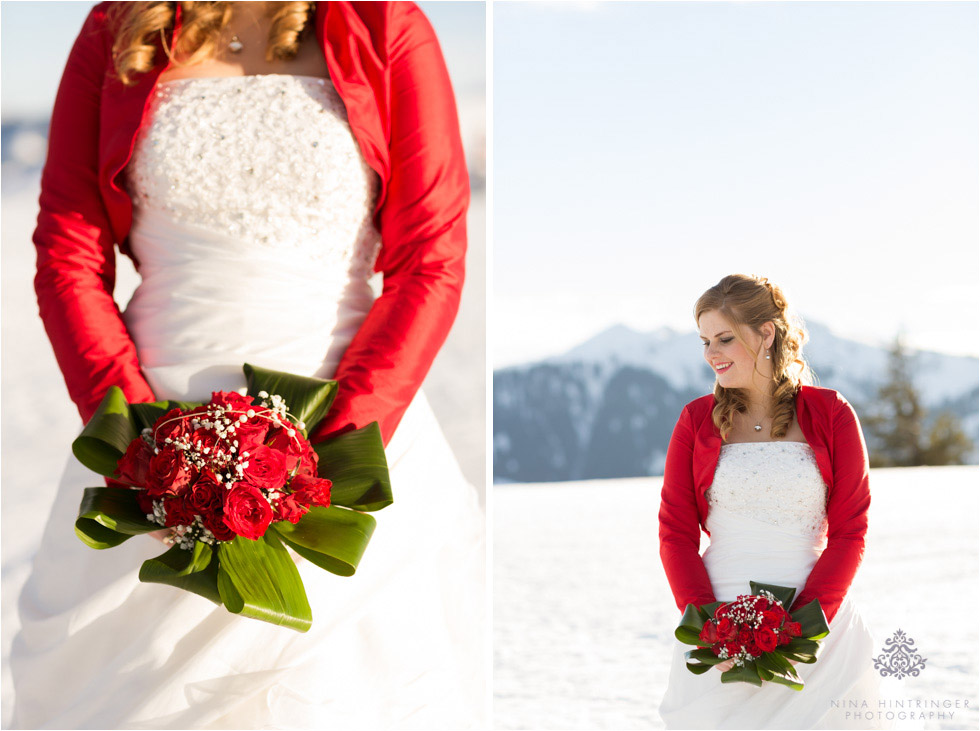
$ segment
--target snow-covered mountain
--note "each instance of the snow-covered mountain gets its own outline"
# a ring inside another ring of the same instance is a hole
[[[500,369],[494,372],[494,478],[496,482],[569,480],[652,475],[662,471],[669,436],[683,404],[712,390],[715,378],[702,358],[702,344],[696,333],[662,328],[646,334],[617,324],[563,354],[537,363]],[[804,350],[819,385],[840,390],[860,414],[873,398],[887,371],[888,349],[841,338],[821,323],[807,322],[810,338]],[[915,382],[926,407],[933,411],[949,410],[959,417],[966,433],[978,442],[978,358],[914,351]]]

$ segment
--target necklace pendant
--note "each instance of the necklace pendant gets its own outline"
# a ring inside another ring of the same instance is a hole
[[[244,47],[242,43],[237,35],[233,35],[231,39],[228,44],[228,48],[230,52],[236,54],[240,52]]]
[[[756,425],[755,424],[754,429],[756,432],[760,432],[762,430],[762,426],[760,425]]]

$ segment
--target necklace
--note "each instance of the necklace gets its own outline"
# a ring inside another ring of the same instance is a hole
[[[231,53],[236,54],[241,52],[244,46],[239,38],[236,33],[232,37],[228,44],[228,49]]]

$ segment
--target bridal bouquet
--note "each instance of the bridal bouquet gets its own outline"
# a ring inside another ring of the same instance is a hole
[[[674,634],[684,644],[696,645],[697,649],[686,652],[687,668],[697,675],[731,658],[735,666],[721,673],[721,682],[748,682],[761,687],[763,681],[780,683],[796,690],[802,690],[804,685],[791,662],[815,663],[821,647],[820,640],[830,632],[819,600],[814,600],[791,615],[785,608],[791,605],[796,588],[750,582],[751,594],[741,595],[730,603],[716,602],[699,607],[689,603]]]
[[[165,402],[128,404],[120,389],[112,387],[72,447],[77,458],[89,468],[113,480],[115,486],[86,488],[74,531],[90,548],[113,548],[133,536],[170,527],[171,550],[142,564],[139,580],[166,584],[199,594],[237,614],[305,631],[312,625],[312,615],[300,575],[285,546],[320,567],[342,576],[353,575],[375,528],[375,519],[364,512],[385,508],[392,500],[383,444],[377,423],[312,446],[304,435],[327,414],[336,392],[336,382],[270,371],[245,364],[247,385],[242,393],[214,391],[208,404]]]

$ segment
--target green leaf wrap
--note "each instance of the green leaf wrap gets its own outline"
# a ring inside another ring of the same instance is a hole
[[[276,523],[272,526],[286,544],[300,555],[318,566],[341,576],[350,576],[354,574],[375,529],[376,521],[372,516],[335,506],[325,507],[314,507],[295,525],[285,522]]]
[[[94,549],[104,549],[114,547],[131,538],[131,534],[124,534],[106,527],[93,519],[85,518],[77,518],[75,525],[75,533],[85,544]]]
[[[159,530],[162,526],[149,522],[139,507],[137,501],[137,491],[124,488],[100,487],[85,488],[79,510],[79,518],[91,519],[112,530],[130,535],[137,535]]]
[[[761,591],[765,590],[773,594],[778,601],[780,601],[784,609],[788,612],[796,592],[795,587],[786,587],[758,582],[750,581],[750,593],[757,596]]]
[[[281,396],[289,408],[289,412],[295,421],[303,421],[306,427],[300,429],[304,436],[326,415],[336,395],[337,389],[337,381],[302,376],[266,369],[246,363],[243,367],[250,396],[257,397],[260,391]]]
[[[134,426],[129,405],[121,389],[112,385],[105,395],[95,413],[72,444],[73,453],[81,463],[98,474],[109,477],[113,475],[118,461],[125,453],[130,442],[138,436],[138,432]]]
[[[331,503],[363,511],[376,511],[392,504],[393,500],[385,453],[378,423],[374,422],[366,426],[313,445],[318,457],[318,474],[331,480],[333,484],[331,490]]]
[[[232,541],[218,545],[218,592],[228,611],[290,628],[305,633],[312,625],[312,614],[300,575],[294,562],[280,541],[275,531],[267,531],[263,538],[252,540],[239,536]]]
[[[762,683],[754,661],[748,661],[742,666],[735,666],[728,670],[721,673],[721,682],[725,683],[738,682],[747,682],[760,687]]]
[[[165,584],[195,593],[219,605],[223,604],[217,586],[218,570],[218,563],[214,558],[212,549],[205,544],[196,543],[193,551],[185,550],[176,545],[159,557],[145,561],[140,569],[139,578],[141,582]]]
[[[793,620],[801,624],[802,633],[802,637],[812,640],[816,640],[821,639],[829,634],[829,627],[826,618],[818,599],[812,601],[792,613]]]

